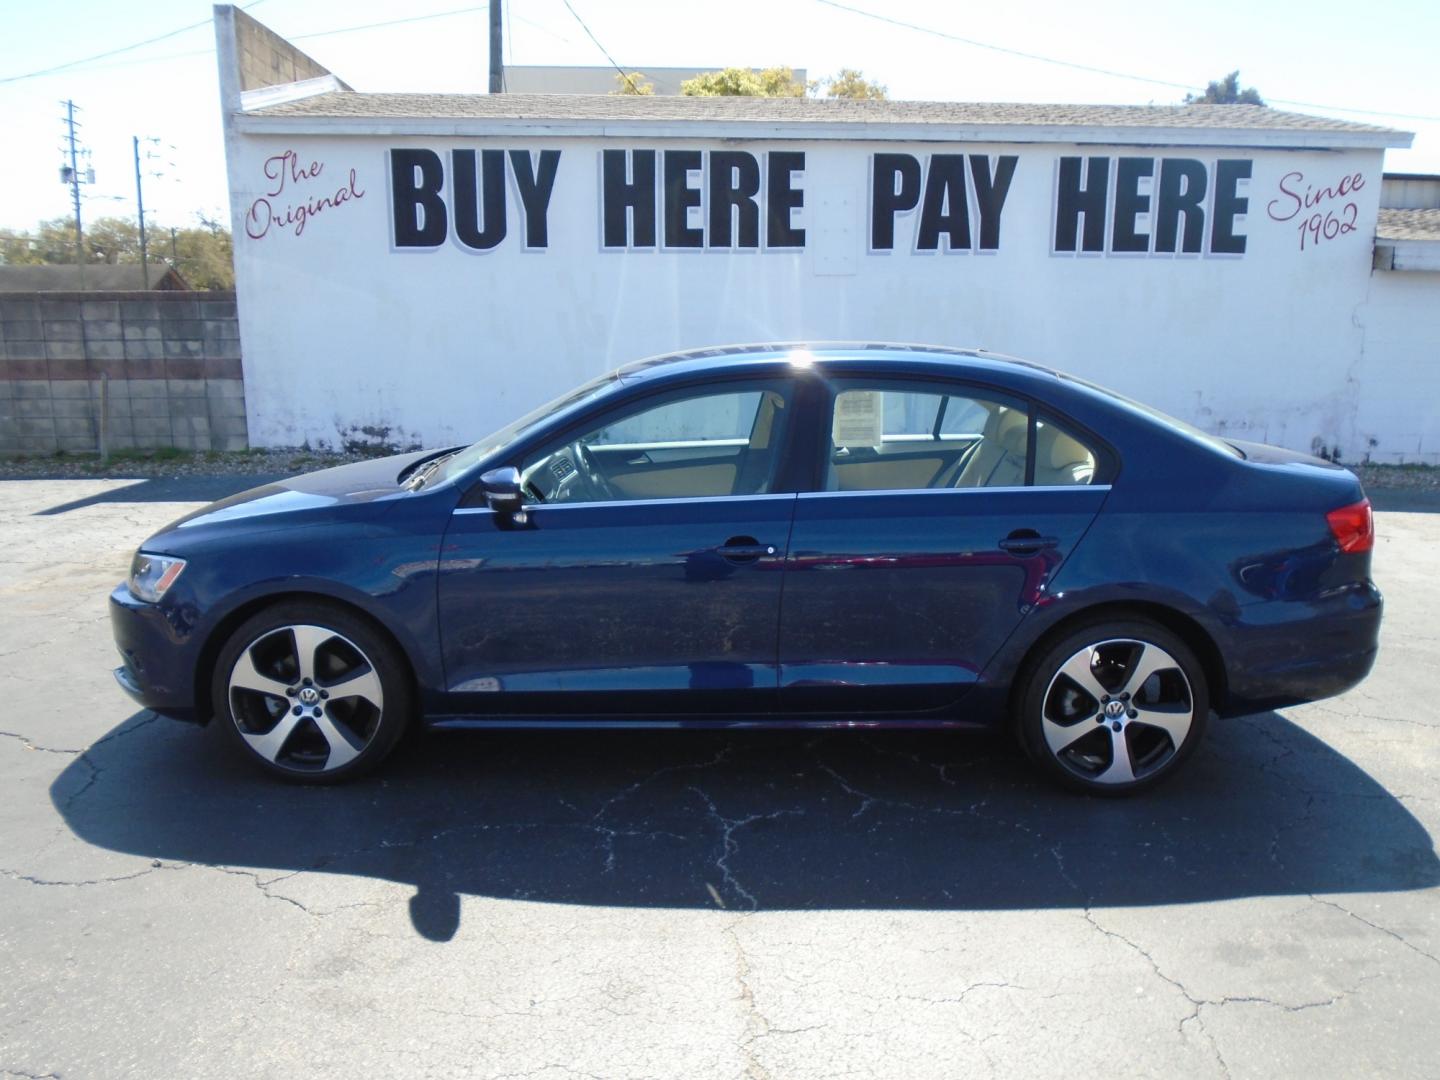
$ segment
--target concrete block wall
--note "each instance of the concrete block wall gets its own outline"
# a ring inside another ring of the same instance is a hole
[[[331,74],[329,70],[287,41],[237,8],[233,11],[241,90],[250,90],[311,79]]]
[[[108,383],[108,432],[110,449],[240,450],[249,446],[235,294],[218,292],[0,294],[0,454],[44,455],[58,452],[95,453],[100,442],[102,383]]]

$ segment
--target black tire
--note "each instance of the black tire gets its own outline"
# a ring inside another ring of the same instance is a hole
[[[1136,617],[1104,619],[1081,625],[1042,645],[1025,665],[1016,697],[1015,729],[1027,754],[1051,779],[1072,790],[1103,796],[1125,796],[1145,790],[1173,775],[1202,741],[1209,712],[1209,693],[1203,667],[1187,642],[1160,624]]]
[[[316,784],[334,783],[358,777],[377,766],[393,749],[408,726],[414,706],[409,667],[397,647],[364,618],[344,607],[320,601],[283,601],[261,611],[240,624],[219,652],[212,677],[212,706],[222,729],[244,756],[270,774],[292,781]]]

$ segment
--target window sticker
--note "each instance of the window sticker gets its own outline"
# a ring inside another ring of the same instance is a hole
[[[870,390],[845,391],[836,398],[832,427],[832,442],[836,448],[879,447],[883,441],[884,400],[883,392]]]

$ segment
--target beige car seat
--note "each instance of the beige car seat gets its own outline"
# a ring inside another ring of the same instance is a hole
[[[1087,485],[1093,482],[1096,462],[1093,453],[1077,440],[1041,420],[1036,431],[1037,455],[1034,483],[1038,486],[1064,486]]]
[[[1028,430],[1028,416],[1025,410],[998,405],[986,421],[982,441],[972,454],[954,483],[955,488],[1000,487],[1019,487],[1025,484],[1026,449]]]

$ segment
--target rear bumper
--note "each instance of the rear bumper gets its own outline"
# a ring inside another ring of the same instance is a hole
[[[1230,641],[1221,647],[1227,659],[1228,694],[1221,715],[1237,715],[1333,697],[1352,688],[1368,675],[1377,657],[1379,632],[1383,611],[1383,597],[1368,580],[1308,601],[1271,601],[1242,609],[1241,618],[1228,628]]]
[[[198,720],[194,679],[197,660],[195,638],[189,631],[190,621],[183,609],[173,610],[136,600],[125,585],[120,585],[111,593],[109,609],[113,636],[122,661],[114,676],[120,687],[141,706],[166,716],[192,722]]]

